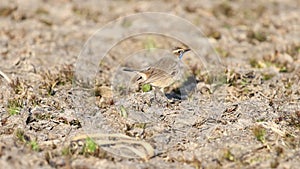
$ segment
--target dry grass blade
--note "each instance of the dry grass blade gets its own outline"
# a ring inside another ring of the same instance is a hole
[[[127,149],[134,153],[141,158],[145,159],[146,160],[153,156],[154,154],[151,156],[150,156],[146,153],[142,151],[139,150],[139,149],[125,145],[121,145],[123,144],[114,146],[114,148],[123,149]],[[134,158],[134,156],[131,157]],[[127,156],[129,157],[128,154]]]
[[[154,156],[154,150],[152,146],[148,143],[144,141],[138,140],[134,138],[121,134],[89,134],[85,135],[80,135],[73,138],[72,141],[74,141],[83,140],[87,138],[91,138],[100,146],[112,146],[113,149],[125,149],[129,150],[135,154],[139,157],[144,159],[147,160],[152,157]],[[143,151],[139,148],[135,148],[139,146],[143,147]],[[134,156],[129,156],[132,157]]]
[[[257,122],[257,124],[258,124],[265,128],[270,129],[274,132],[276,133],[282,137],[286,135],[286,132],[282,130],[278,129],[280,128],[276,123],[272,122]]]
[[[12,82],[8,76],[3,72],[0,70],[0,74],[10,85]]]

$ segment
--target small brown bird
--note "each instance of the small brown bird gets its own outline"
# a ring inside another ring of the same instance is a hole
[[[173,84],[177,79],[178,81],[180,77],[182,72],[181,67],[181,60],[183,56],[186,52],[190,51],[190,49],[185,49],[178,47],[177,47],[172,51],[177,57],[176,59],[174,56],[170,57],[171,56],[164,57],[159,60],[151,66],[145,69],[138,70],[136,69],[126,68],[122,69],[125,71],[138,73],[139,77],[136,81],[141,83],[139,84],[149,84],[155,88],[156,91],[156,89],[160,89],[163,94],[164,92],[164,88],[169,86]]]

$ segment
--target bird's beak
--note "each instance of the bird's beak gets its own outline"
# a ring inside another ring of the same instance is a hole
[[[184,49],[184,53],[190,51],[192,49]]]

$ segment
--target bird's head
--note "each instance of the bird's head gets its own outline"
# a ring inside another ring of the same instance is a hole
[[[179,47],[175,47],[172,51],[174,55],[175,53],[176,57],[177,55],[179,59],[183,59],[182,58],[184,54],[185,53],[191,50],[187,48],[184,48],[186,49]]]

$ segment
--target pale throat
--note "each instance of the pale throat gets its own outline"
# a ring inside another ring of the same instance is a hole
[[[179,56],[180,61],[181,60],[184,54],[184,52],[181,52]]]

